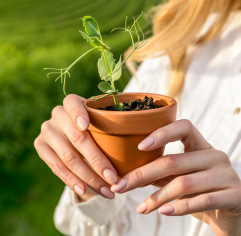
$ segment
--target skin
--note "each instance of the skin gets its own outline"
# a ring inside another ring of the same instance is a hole
[[[70,189],[76,192],[81,196],[87,192],[87,196],[82,198],[86,200],[96,195],[93,191],[107,198],[114,199],[115,194],[110,191],[110,186],[104,175],[104,171],[111,170],[116,177],[116,180],[111,183],[117,182],[117,176],[116,171],[106,156],[102,153],[86,130],[89,122],[88,114],[83,105],[84,99],[76,95],[71,94],[66,97],[63,102],[63,106],[58,106],[53,109],[51,119],[43,123],[41,127],[41,133],[35,140],[34,145],[41,159],[50,167],[54,174],[58,176]],[[83,126],[80,126],[77,121],[79,117],[84,118],[87,125]],[[82,191],[75,190],[77,185]],[[85,160],[81,157],[84,156]],[[100,191],[104,188],[103,192]]]
[[[149,145],[145,145],[145,140],[138,147],[145,151],[150,151],[158,148],[168,143],[180,140],[183,144],[185,148],[185,153],[168,155],[161,157],[150,163],[129,173],[125,176],[116,184],[111,187],[114,192],[123,193],[144,185],[148,183],[152,183],[160,189],[147,198],[137,209],[137,212],[141,214],[148,214],[159,208],[159,213],[170,216],[181,216],[190,214],[202,221],[210,225],[215,235],[220,236],[240,235],[241,229],[241,182],[238,175],[231,165],[229,158],[226,154],[213,148],[202,136],[189,120],[180,120],[157,130],[150,135],[153,139],[153,144]],[[174,202],[170,201],[177,200]]]
[[[241,180],[231,164],[228,156],[224,153],[213,148],[202,136],[189,120],[180,120],[159,129],[154,132],[138,146],[140,150],[151,151],[168,143],[180,140],[185,145],[184,153],[168,155],[161,157],[150,163],[129,173],[117,182],[117,173],[107,157],[102,153],[86,130],[89,123],[88,115],[83,105],[84,98],[72,94],[65,98],[62,106],[58,106],[53,109],[51,119],[43,123],[40,134],[36,139],[34,144],[39,155],[59,178],[72,190],[78,194],[80,201],[85,201],[98,194],[110,199],[114,198],[114,192],[123,193],[152,182],[159,190],[147,198],[137,209],[137,213],[146,214],[158,209],[159,213],[171,216],[191,215],[210,225],[215,235],[220,236],[240,235],[241,229]],[[80,116],[83,123],[78,122]],[[110,189],[110,184],[114,184]]]

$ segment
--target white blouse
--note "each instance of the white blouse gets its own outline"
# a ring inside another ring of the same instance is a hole
[[[233,17],[230,22],[219,37],[196,50],[187,71],[183,92],[178,102],[178,119],[184,118],[190,120],[197,128],[208,142],[215,148],[223,151],[228,154],[233,166],[241,178],[241,112],[237,112],[241,109],[241,16],[233,13]],[[150,195],[158,189],[153,186],[149,186],[144,188],[139,188],[124,194],[117,194],[113,200],[109,200],[100,196],[96,196],[87,202],[79,203],[75,203],[73,192],[66,186],[54,214],[54,222],[57,229],[65,235],[78,236],[214,236],[210,226],[202,222],[189,215],[185,216],[164,216],[155,211],[148,215],[140,215],[136,213],[136,207],[141,203]],[[138,80],[133,77],[127,86],[124,92],[145,92],[161,94],[166,93],[170,68],[168,57],[163,57],[147,60],[142,63],[137,72]],[[178,153],[183,152],[183,146],[180,142],[171,143],[166,146],[166,153]],[[213,20],[211,16],[204,27],[204,32],[209,26]]]

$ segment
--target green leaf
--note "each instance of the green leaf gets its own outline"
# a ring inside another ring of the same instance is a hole
[[[109,94],[118,94],[117,90],[111,90],[113,89],[109,90],[106,92]]]
[[[91,37],[84,32],[83,31],[79,31],[82,35],[85,40],[86,38],[86,41],[96,48],[103,49],[108,49],[109,51],[110,47],[108,46],[102,41],[95,37]]]
[[[115,67],[116,63],[114,62],[116,61],[113,56],[113,54],[109,51],[105,50],[105,55],[106,53],[107,60],[109,63],[109,64],[111,71],[113,71]],[[102,56],[105,56],[103,54],[102,52]]]
[[[106,50],[107,49],[110,50],[108,49],[112,49],[108,46],[102,41],[95,37],[90,37],[91,41],[90,44],[96,48],[102,49]]]
[[[80,32],[85,40],[86,39],[88,43],[96,48],[101,49],[108,50],[111,48],[105,44],[102,39],[100,32],[99,27],[96,21],[93,17],[89,16],[85,16],[82,20],[86,33],[82,31],[80,31]]]
[[[101,79],[107,81],[109,81],[111,77],[110,77],[108,69],[106,65],[105,58],[104,60],[103,54],[100,59],[98,61],[97,65],[99,74]]]
[[[111,90],[112,90],[112,89],[111,85],[107,82],[101,82],[100,84],[99,82],[98,88],[104,93],[110,93],[107,91]]]
[[[120,55],[120,58],[114,69],[112,77],[112,81],[116,81],[121,77],[122,73],[121,56]]]
[[[82,35],[84,39],[87,39],[85,40],[89,43],[91,43],[91,38],[88,36],[90,35],[88,35],[84,32],[83,31],[79,31]]]
[[[99,27],[96,21],[93,17],[89,16],[85,16],[82,20],[83,21],[83,25],[85,28],[86,33],[92,37],[96,37],[101,40],[102,40],[102,38],[100,32]]]
[[[105,58],[103,52],[101,56],[101,57],[98,61],[97,65],[98,67],[98,71],[101,79],[107,81],[111,81],[112,78],[111,77],[108,68],[106,64]],[[116,64],[115,65],[115,60],[112,53],[108,51],[105,51],[107,61],[108,61],[110,67],[111,73],[114,69]]]

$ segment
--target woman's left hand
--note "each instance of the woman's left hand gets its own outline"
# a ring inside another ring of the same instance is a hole
[[[159,213],[170,216],[178,216],[190,214],[210,225],[215,234],[219,236],[234,235],[240,235],[241,229],[241,181],[238,175],[231,165],[229,158],[226,154],[213,148],[202,136],[189,120],[179,120],[155,131],[139,144],[138,149],[145,151],[150,151],[165,145],[165,144],[179,140],[184,144],[185,149],[185,153],[168,155],[161,157],[146,165],[132,171],[126,175],[114,185],[110,188],[113,192],[122,193],[126,192],[149,183],[152,183],[160,189],[145,200],[137,209],[137,213],[147,214],[159,208]]]

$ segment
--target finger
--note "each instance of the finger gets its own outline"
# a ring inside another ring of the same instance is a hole
[[[144,210],[143,206],[146,205],[146,209],[145,212],[139,212],[147,214],[158,208],[162,205],[169,202],[179,198],[185,195],[196,193],[200,193],[207,192],[215,190],[224,189],[230,187],[230,183],[232,183],[236,176],[232,175],[232,171],[224,171],[218,169],[214,171],[212,170],[201,172],[195,173],[188,175],[180,176],[176,178],[168,184],[158,191],[153,194],[145,200],[145,203],[141,204],[142,207],[138,208]]]
[[[153,182],[152,181],[152,185],[158,188],[162,188],[163,187],[169,183],[178,176],[174,175],[176,176],[168,176],[161,179],[157,180]]]
[[[83,182],[69,170],[59,158],[55,152],[39,137],[35,140],[34,145],[41,159],[49,166],[53,173],[57,176],[72,190],[76,192],[76,193],[81,196],[85,194],[86,188]]]
[[[65,109],[70,116],[74,123],[79,127],[81,131],[86,131],[89,125],[89,117],[87,112],[83,104],[85,100],[85,99],[81,97],[74,94],[69,94],[71,95],[66,96],[63,102],[64,109]]]
[[[168,125],[158,129],[155,131],[138,145],[139,150],[148,151],[150,151],[161,147],[165,145],[170,142],[178,141],[179,140],[184,144],[186,152],[191,151],[199,150],[203,149],[207,149],[211,148],[211,146],[203,137],[200,133],[192,124],[189,120],[180,120],[172,123]]]
[[[170,203],[164,205],[157,211],[161,214],[163,214],[173,216],[180,216],[197,213],[207,211],[221,209],[230,209],[230,216],[236,212],[237,211],[240,204],[239,200],[241,196],[240,191],[241,193],[240,188],[234,188],[230,189],[222,190],[218,191],[204,194],[202,194],[193,198],[180,200]]]
[[[174,154],[161,157],[150,163],[146,165],[136,169],[130,172],[126,175],[114,185],[110,188],[114,192],[123,193],[152,182],[170,176],[180,175],[192,172],[200,171],[210,169],[218,165],[231,166],[230,161],[227,155],[223,152],[212,149],[213,150],[207,149],[209,150],[203,150],[192,152],[185,153],[181,154]]]
[[[106,182],[95,173],[81,157],[78,151],[75,149],[66,136],[63,135],[54,125],[52,121],[46,121],[42,126],[42,134],[45,141],[56,153],[67,167],[75,174],[81,179],[96,192],[107,198],[114,198],[114,194],[110,191],[109,186]]]
[[[72,144],[85,158],[91,166],[95,170],[97,174],[107,181],[110,184],[115,184],[117,181],[117,173],[109,160],[102,152],[98,147],[91,136],[87,131],[80,131],[77,127],[73,122],[68,114],[62,106],[59,106],[54,109],[53,116],[54,121],[56,122],[58,126],[68,138]]]

